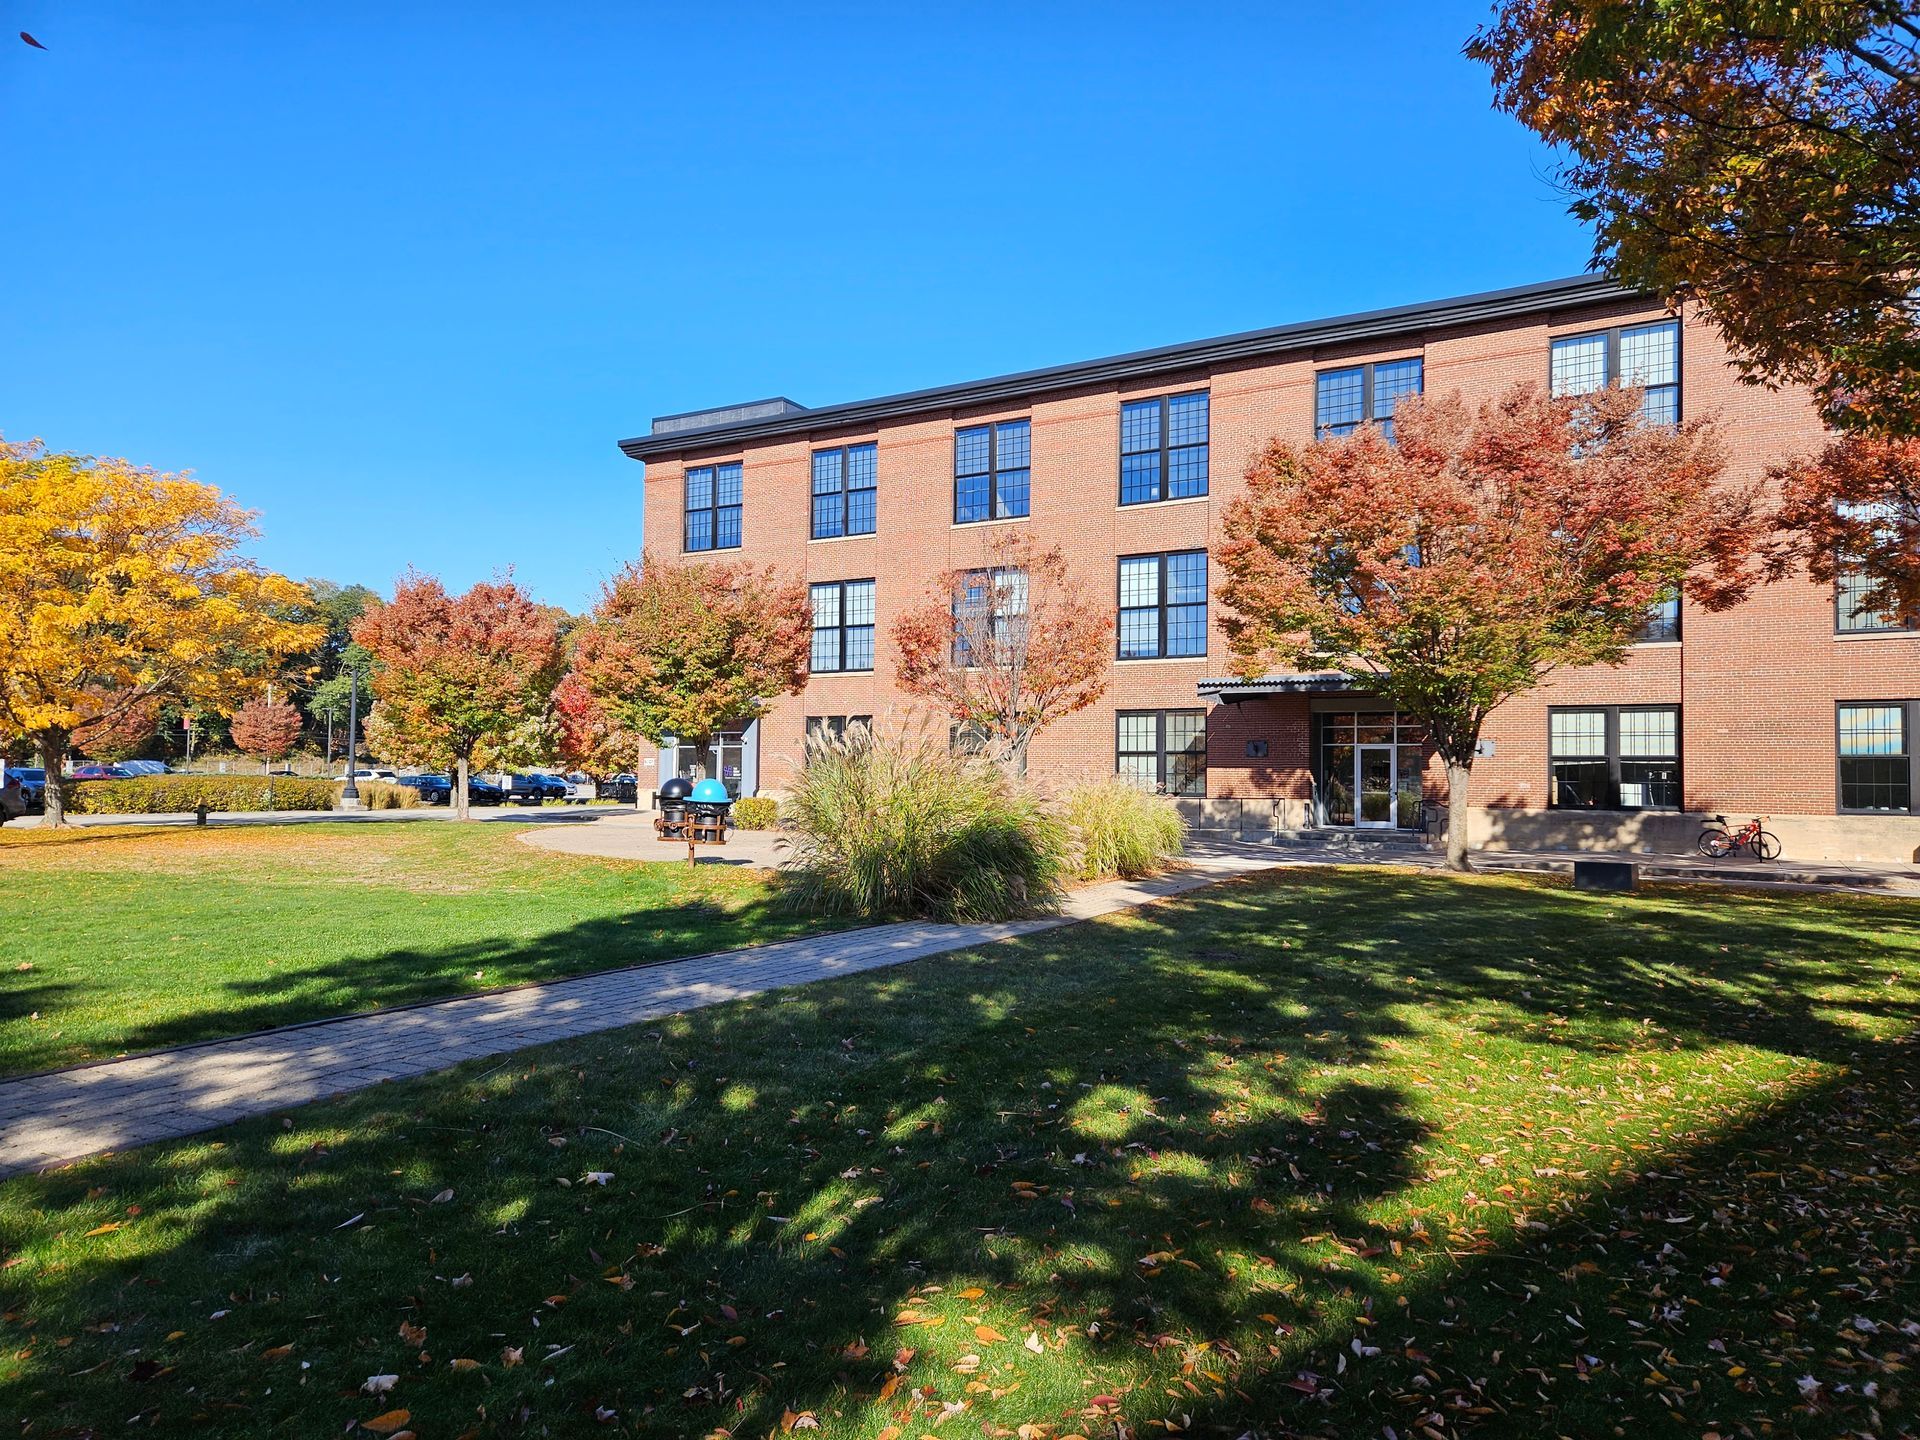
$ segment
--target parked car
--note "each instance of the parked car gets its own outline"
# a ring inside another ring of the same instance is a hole
[[[0,780],[0,826],[9,820],[21,817],[27,813],[29,808],[23,787],[17,775],[10,771]]]
[[[515,804],[540,804],[547,800],[566,800],[569,796],[569,787],[566,781],[555,775],[537,772],[510,776],[506,799]]]
[[[596,787],[596,798],[604,800],[613,800],[622,803],[635,803],[638,791],[637,777],[630,773],[622,773],[600,782]]]
[[[134,773],[121,764],[111,764],[87,763],[75,767],[70,773],[69,778],[79,780],[124,779],[134,777]]]
[[[423,804],[450,804],[451,794],[451,780],[445,775],[424,773],[397,777],[393,783],[418,790]]]
[[[355,769],[352,773],[357,784],[372,781],[379,781],[387,783],[396,783],[399,778],[391,768],[381,768],[365,769]],[[348,772],[344,770],[333,779],[343,783],[348,777]]]
[[[470,805],[499,805],[505,803],[509,795],[504,787],[476,778],[470,778],[468,784],[468,797]]]
[[[597,784],[591,777],[582,772],[573,772],[563,777],[566,789],[565,799],[571,803],[587,803],[597,798]]]
[[[42,767],[6,767],[5,778],[9,781],[17,781],[21,790],[21,796],[29,813],[39,813],[44,810],[46,773]]]

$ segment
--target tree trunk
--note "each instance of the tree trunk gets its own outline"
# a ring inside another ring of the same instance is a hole
[[[55,729],[42,732],[39,738],[39,759],[45,775],[43,797],[44,823],[50,827],[60,827],[66,823],[66,801],[65,780],[62,769],[69,738],[67,732]]]
[[[1471,766],[1449,760],[1446,764],[1449,803],[1445,862],[1448,869],[1464,872],[1472,870],[1468,852],[1469,820],[1467,806]]]
[[[456,819],[464,821],[470,818],[468,783],[469,773],[469,757],[463,754],[456,757],[453,792],[453,800]]]

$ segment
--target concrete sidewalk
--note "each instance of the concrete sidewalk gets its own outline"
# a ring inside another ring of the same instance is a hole
[[[997,925],[892,924],[351,1016],[0,1082],[0,1176],[44,1169],[99,1153],[168,1139],[395,1079],[425,1074],[463,1061],[606,1030],[773,990],[861,972],[1064,926],[1286,863],[1282,852],[1236,846],[1203,849],[1179,872],[1140,882],[1109,882],[1073,892],[1059,915]]]

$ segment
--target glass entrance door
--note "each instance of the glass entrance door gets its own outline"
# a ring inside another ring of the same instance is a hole
[[[703,752],[689,743],[681,743],[676,752],[676,769],[680,777],[691,781],[706,778],[718,778],[724,783],[730,798],[739,799],[743,775],[744,730],[728,729],[716,734]]]
[[[1396,824],[1397,792],[1395,769],[1395,746],[1363,744],[1356,746],[1356,787],[1355,825],[1367,828],[1391,828]]]

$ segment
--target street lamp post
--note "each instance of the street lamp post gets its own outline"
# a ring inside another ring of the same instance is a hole
[[[349,669],[350,686],[349,719],[347,738],[347,779],[338,803],[338,808],[342,810],[360,810],[364,808],[356,783],[357,759],[357,694],[358,670]]]

